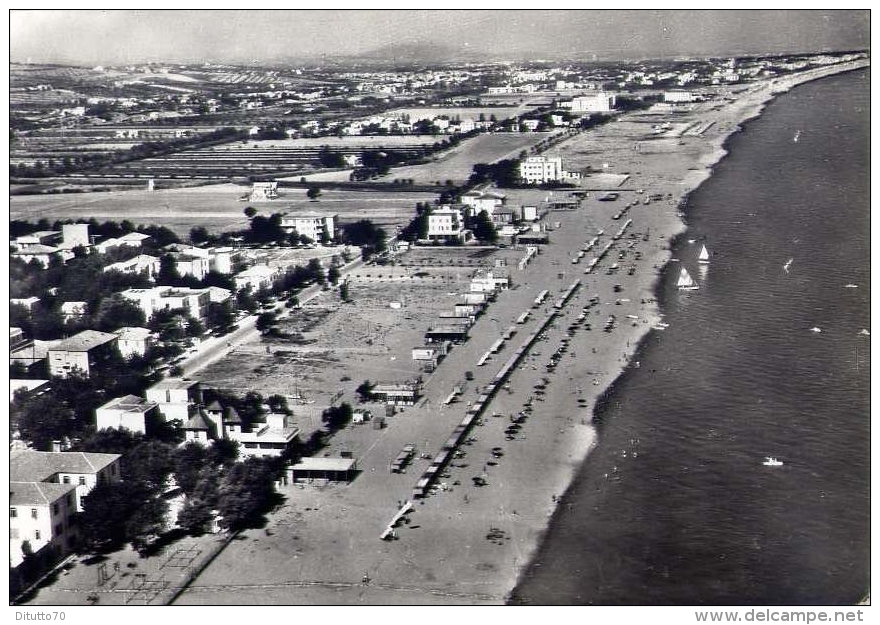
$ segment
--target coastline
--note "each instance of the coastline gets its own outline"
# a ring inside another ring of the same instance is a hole
[[[858,62],[849,67],[828,71],[832,68],[822,68],[794,76],[785,77],[783,86],[779,89],[773,89],[774,83],[764,85],[765,89],[755,92],[756,99],[747,106],[742,116],[736,121],[730,131],[718,137],[708,145],[715,146],[699,163],[703,169],[693,174],[685,174],[685,181],[690,175],[690,183],[676,200],[680,210],[680,228],[669,235],[667,253],[657,272],[649,290],[653,293],[654,320],[651,325],[662,319],[662,308],[656,304],[665,272],[671,266],[672,250],[677,240],[682,238],[688,230],[686,209],[689,197],[705,182],[710,179],[717,164],[729,154],[729,141],[737,134],[745,130],[745,124],[760,117],[767,105],[779,95],[788,92],[796,86],[838,74],[869,68],[870,62]],[[641,331],[633,332],[631,341],[635,344],[632,354],[613,379],[603,388],[590,405],[591,421],[601,427],[601,422],[596,420],[604,402],[610,401],[613,396],[617,382],[631,370],[651,331],[650,327]],[[504,604],[509,604],[513,594],[519,586],[523,576],[534,563],[544,536],[550,529],[558,506],[556,506],[541,534],[541,541],[535,545],[526,564],[517,572],[516,579],[505,597]],[[596,431],[588,448],[583,450],[581,462],[585,461],[592,450],[600,442]],[[566,481],[560,503],[567,499],[574,475],[573,471]]]
[[[639,265],[643,273],[625,285],[628,293],[631,284],[644,296],[638,310],[641,323],[624,324],[596,359],[604,363],[594,374],[594,384],[587,388],[585,405],[556,432],[557,425],[543,425],[547,438],[537,443],[529,430],[532,453],[520,467],[507,466],[491,472],[500,488],[484,497],[486,503],[469,502],[470,514],[455,521],[454,511],[436,502],[442,495],[430,498],[412,517],[420,524],[435,529],[429,541],[402,553],[382,543],[378,561],[357,551],[369,543],[352,536],[344,547],[334,547],[327,542],[296,553],[298,574],[274,582],[246,577],[254,583],[236,586],[236,603],[249,596],[257,603],[506,603],[537,553],[558,506],[556,493],[566,493],[579,467],[597,443],[597,432],[590,424],[600,403],[613,392],[616,381],[629,370],[652,326],[663,318],[656,300],[660,282],[672,256],[672,243],[688,229],[679,211],[689,195],[711,176],[714,166],[726,156],[729,137],[743,129],[743,124],[759,116],[774,96],[804,82],[870,65],[866,61],[853,67],[825,68],[779,79],[748,89],[721,111],[721,123],[684,170],[658,173],[659,181],[650,185],[673,194],[670,207],[649,217],[653,234],[662,229],[661,236],[651,236],[651,248]],[[341,490],[324,492],[296,491],[296,506],[326,510],[331,516],[317,515],[315,525],[301,532],[304,542],[346,526],[351,509],[366,511],[366,504]],[[225,576],[222,567],[217,575],[199,579],[178,603],[223,602],[220,591],[232,585],[217,582]],[[503,507],[493,523],[514,534],[508,544],[487,549],[484,541],[479,543],[488,511]],[[571,411],[571,396],[550,388],[546,409],[548,413]],[[504,493],[504,482],[518,486],[530,472],[544,470],[522,493]],[[376,583],[367,586],[357,583],[363,570],[375,571]],[[554,379],[580,372],[574,364],[564,364]],[[516,505],[529,500],[533,509],[518,515]],[[474,562],[487,566],[478,575],[469,569]],[[342,559],[330,565],[322,561],[329,553]],[[611,280],[601,276],[590,276],[606,288]],[[238,573],[230,562],[224,572],[231,577]],[[404,493],[416,478],[403,479]],[[534,494],[547,493],[542,506]],[[493,403],[505,404],[504,397],[495,397]],[[424,571],[425,584],[415,580]],[[466,546],[459,554],[453,547]],[[625,354],[615,359],[614,351]]]

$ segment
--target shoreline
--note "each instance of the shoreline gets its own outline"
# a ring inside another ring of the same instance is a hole
[[[714,175],[716,166],[730,153],[729,144],[732,138],[745,131],[745,125],[761,116],[768,105],[781,95],[800,85],[831,76],[870,68],[870,62],[859,62],[857,67],[841,68],[837,71],[823,71],[831,68],[821,68],[808,75],[790,76],[783,91],[774,91],[771,84],[764,85],[768,92],[764,98],[746,107],[746,114],[736,122],[733,129],[709,144],[717,143],[715,150],[707,154],[706,163],[701,171],[701,179],[676,199],[680,212],[680,230],[669,234],[666,258],[657,271],[649,291],[653,292],[653,304],[657,322],[664,317],[659,303],[661,287],[672,258],[672,251],[688,230],[687,217],[687,207],[690,196]],[[590,406],[591,421],[596,431],[589,447],[584,450],[580,464],[586,461],[591,451],[600,444],[601,429],[603,424],[600,416],[604,403],[612,400],[618,381],[636,369],[632,365],[645,347],[645,343],[651,331],[650,327],[640,333],[635,333],[635,346],[630,357],[610,383],[602,389]],[[514,593],[521,583],[524,575],[534,563],[541,549],[545,536],[551,529],[559,508],[557,504],[551,515],[538,543],[534,548],[527,563],[518,570],[515,582],[505,596],[504,604],[509,605]],[[560,504],[568,498],[574,477],[572,473],[559,500]]]
[[[464,499],[463,503],[442,505],[442,498],[459,498],[457,494],[440,493],[418,504],[413,520],[434,532],[421,542],[409,531],[399,545],[374,542],[372,526],[357,536],[349,536],[345,547],[327,537],[337,529],[361,532],[349,526],[352,512],[363,511],[367,525],[375,512],[379,519],[391,516],[374,510],[369,474],[361,475],[351,490],[290,490],[295,505],[306,511],[322,509],[310,526],[310,512],[301,515],[303,541],[320,541],[310,549],[291,550],[299,571],[265,572],[269,577],[310,577],[306,582],[300,579],[271,583],[238,574],[232,556],[204,580],[198,578],[178,603],[223,602],[217,589],[237,588],[236,600],[251,596],[255,603],[413,603],[416,596],[422,602],[507,603],[539,551],[560,503],[564,503],[576,473],[597,443],[601,424],[594,422],[598,407],[612,395],[618,380],[629,371],[652,327],[663,317],[657,298],[676,240],[687,231],[686,215],[679,214],[691,193],[712,176],[715,165],[728,154],[728,141],[746,122],[759,116],[777,94],[805,82],[870,65],[862,62],[859,67],[825,68],[768,82],[746,91],[719,114],[727,128],[703,144],[700,151],[686,160],[687,168],[659,172],[659,182],[650,187],[674,190],[671,209],[652,209],[644,218],[663,230],[662,236],[651,236],[651,251],[638,263],[644,272],[654,269],[649,281],[642,272],[637,279],[616,278],[646,295],[638,306],[638,295],[630,295],[640,323],[628,328],[624,322],[593,360],[601,362],[600,370],[588,373],[595,379],[591,388],[586,377],[577,379],[586,387],[588,401],[562,422],[563,415],[570,413],[574,387],[557,392],[555,380],[542,409],[554,422],[528,427],[530,449],[503,446],[523,455],[522,461],[490,471],[490,487],[497,483],[501,490],[479,491],[480,501]],[[475,541],[490,522],[508,533],[510,541],[497,548]],[[408,492],[416,478],[403,476],[400,490],[379,493],[384,499]],[[580,368],[566,359],[562,373],[547,374],[556,380],[569,373],[580,376]],[[362,571],[370,570],[376,585],[358,584]],[[228,577],[254,580],[246,585],[219,583]],[[510,401],[501,392],[492,398],[493,409]],[[433,420],[458,421],[441,408]],[[600,286],[580,289],[608,287],[611,280],[593,273]],[[510,379],[534,375],[517,366]],[[533,427],[543,427],[544,440],[534,441]],[[519,515],[515,507],[519,502],[525,502],[531,509]],[[335,555],[341,559],[333,565],[323,562]],[[459,554],[450,551],[453,545],[464,547]],[[509,479],[516,493],[503,487]],[[615,359],[613,352],[622,348],[623,356]],[[547,266],[545,282],[555,270]],[[784,80],[785,90],[778,91],[778,83]],[[572,251],[561,246],[555,253]],[[465,348],[457,347],[453,357]]]

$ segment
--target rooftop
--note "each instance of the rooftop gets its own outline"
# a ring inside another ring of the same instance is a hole
[[[48,505],[56,501],[71,491],[76,490],[76,485],[72,484],[61,484],[27,481],[28,482],[16,481],[10,481],[10,505],[24,506],[43,505]]]
[[[26,450],[10,451],[9,477],[11,481],[27,482],[36,481],[44,481],[59,473],[80,473],[85,474],[96,473],[121,458],[120,454],[112,454],[81,452],[49,452]]]
[[[311,457],[307,457],[292,465],[292,469],[297,470],[330,471],[350,471],[354,469],[356,465],[356,460],[347,458]]]
[[[123,327],[113,331],[121,340],[144,340],[150,336],[151,332],[148,328],[140,327]]]
[[[40,244],[34,244],[23,250],[13,252],[13,255],[23,255],[46,254],[50,254],[58,252],[59,248]]]
[[[126,395],[126,396],[115,398],[101,406],[97,409],[111,409],[120,410],[126,412],[134,412],[138,413],[145,412],[157,406],[157,403],[134,395]]]
[[[93,330],[85,330],[75,335],[60,341],[53,346],[49,351],[71,351],[76,352],[87,351],[115,340],[118,338],[116,334],[101,332]]]
[[[180,378],[165,378],[147,389],[148,390],[163,390],[188,389],[199,384],[199,381]]]
[[[183,430],[200,430],[207,431],[211,429],[206,419],[200,410],[183,425]]]

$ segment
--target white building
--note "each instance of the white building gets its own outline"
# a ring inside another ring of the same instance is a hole
[[[153,343],[151,333],[148,328],[138,327],[122,327],[113,332],[118,336],[117,346],[121,356],[127,358],[133,355],[144,356],[148,348]]]
[[[460,210],[447,205],[443,205],[428,215],[428,229],[427,236],[429,240],[435,241],[458,240],[463,242],[467,240],[470,231],[465,229],[463,216]]]
[[[237,289],[240,290],[250,287],[253,291],[257,291],[263,287],[270,287],[274,278],[277,274],[277,270],[264,264],[257,264],[233,276],[233,280]]]
[[[300,235],[304,235],[313,241],[318,242],[325,238],[330,241],[334,240],[336,215],[323,215],[311,211],[297,214],[286,214],[282,216],[281,227],[288,233],[295,231]]]
[[[156,311],[167,310],[183,309],[189,316],[201,320],[206,318],[210,301],[210,293],[208,289],[199,289],[165,286],[158,286],[153,288],[141,289],[128,289],[119,293],[125,298],[136,303],[144,313],[148,321]]]
[[[116,351],[116,343],[118,338],[115,334],[101,332],[93,330],[85,330],[71,337],[57,342],[48,349],[47,356],[50,375],[64,377],[77,369],[85,375],[89,377],[91,369],[99,365]]]
[[[277,192],[278,182],[254,182],[252,188],[250,196],[250,201],[254,202],[267,201],[273,200],[279,197]],[[259,130],[257,127],[257,133]]]
[[[473,209],[473,214],[478,214],[485,210],[491,215],[495,207],[499,206],[504,204],[506,198],[503,194],[491,192],[472,191],[461,195],[461,203]]]
[[[161,419],[157,403],[132,395],[127,395],[122,397],[115,398],[95,409],[96,423],[96,430],[109,428],[120,429],[126,429],[134,433],[146,434],[148,427],[156,423]]]
[[[674,90],[676,91],[667,91],[663,93],[664,102],[675,103],[690,103],[698,101],[698,97],[694,92],[688,91]]]
[[[145,390],[145,397],[148,401],[157,403],[159,411],[164,417],[166,421],[175,420],[186,422],[195,411],[197,405],[202,402],[202,394],[199,382],[177,378],[167,378]]]
[[[602,91],[598,93],[573,98],[570,104],[566,103],[563,106],[569,105],[573,113],[609,112],[614,109],[616,102],[616,94]]]
[[[154,256],[141,254],[130,259],[108,265],[103,268],[103,272],[116,271],[129,274],[135,274],[145,272],[149,280],[153,280],[160,270],[161,266],[161,262],[159,258]]]
[[[564,180],[567,176],[563,168],[562,159],[559,157],[531,156],[520,162],[520,176],[527,184],[540,184],[553,181],[559,181]]]

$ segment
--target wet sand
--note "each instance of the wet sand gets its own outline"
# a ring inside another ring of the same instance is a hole
[[[503,292],[471,330],[471,340],[455,349],[425,383],[425,401],[390,419],[384,431],[352,426],[340,433],[356,450],[361,474],[349,485],[283,487],[286,504],[270,516],[266,528],[248,531],[227,547],[177,601],[184,604],[502,604],[536,549],[556,505],[571,505],[563,495],[574,473],[596,441],[591,422],[595,402],[630,363],[639,340],[661,319],[652,295],[661,270],[670,258],[669,242],[685,228],[678,211],[679,201],[710,175],[712,166],[724,155],[723,141],[745,120],[758,114],[772,95],[768,82],[739,91],[724,107],[706,103],[679,117],[713,123],[703,134],[682,135],[656,152],[633,150],[636,131],[626,118],[558,145],[559,151],[574,161],[579,142],[599,141],[613,172],[629,174],[616,202],[599,202],[592,192],[576,211],[550,212],[545,221],[560,224],[550,233],[551,243],[522,271],[509,267],[515,288]],[[416,505],[394,541],[380,541],[379,536],[430,462],[416,458],[404,474],[389,474],[388,464],[406,443],[434,455],[509,355],[551,310],[552,302],[577,278],[582,284],[541,339],[529,351],[509,377],[509,390],[499,388],[470,435],[474,439],[437,481],[445,486]],[[533,313],[505,348],[484,367],[475,362],[525,309]],[[633,223],[591,274],[584,274],[587,264],[628,218]],[[532,411],[512,440],[504,432],[510,414],[520,412],[531,396]],[[467,369],[475,374],[459,401],[447,406],[442,402]],[[777,80],[778,89],[842,69],[829,68]],[[547,192],[508,191],[508,205],[530,202]],[[561,345],[573,325],[569,344],[552,374],[545,369],[550,357]],[[571,258],[602,229],[598,245],[575,264]],[[533,310],[533,300],[543,288],[551,291],[546,303]],[[611,314],[617,319],[613,331],[602,331]],[[621,220],[612,215],[638,199]],[[644,204],[647,195],[663,195],[663,199]],[[472,477],[483,477],[487,485],[475,486]],[[492,448],[501,448],[503,456],[493,457]],[[607,273],[613,263],[620,265],[616,273]],[[595,295],[601,303],[589,305]]]

